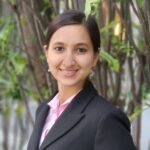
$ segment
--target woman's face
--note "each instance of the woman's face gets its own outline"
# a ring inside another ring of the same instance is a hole
[[[50,41],[49,46],[46,52],[47,60],[49,67],[50,71],[57,81],[58,85],[58,87],[64,87],[64,86],[77,88],[78,89],[82,88],[85,80],[89,74],[91,70],[91,68],[95,66],[98,59],[98,54],[95,54],[94,51],[89,35],[86,29],[83,25],[68,25],[60,28],[53,34]]]

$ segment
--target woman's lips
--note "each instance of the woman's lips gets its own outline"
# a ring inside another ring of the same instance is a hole
[[[63,76],[67,77],[71,77],[75,76],[78,70],[79,69],[60,69],[60,70],[63,75]]]

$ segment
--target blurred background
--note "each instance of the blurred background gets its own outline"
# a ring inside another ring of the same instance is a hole
[[[150,76],[150,0],[0,0],[0,150],[25,150],[34,124],[35,111],[39,104],[50,96],[56,89],[56,83],[52,76],[47,71],[48,68],[44,54],[43,46],[45,41],[45,36],[47,31],[48,25],[56,15],[68,9],[76,9],[84,12],[88,15],[91,14],[96,18],[101,34],[101,42],[100,59],[96,68],[95,73],[91,78],[92,81],[95,85],[101,95],[106,98],[117,107],[123,110],[128,116],[132,125],[132,134],[135,144],[139,150],[150,150]]]

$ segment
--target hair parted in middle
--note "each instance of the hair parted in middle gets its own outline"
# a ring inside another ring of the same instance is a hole
[[[46,44],[45,42],[47,49],[51,40],[52,35],[60,28],[67,25],[71,25],[80,24],[84,26],[87,30],[92,43],[93,47],[95,53],[99,52],[100,44],[100,34],[98,26],[93,16],[90,15],[86,18],[85,14],[83,12],[76,10],[68,10],[56,16],[56,18],[50,23],[47,34],[46,39]]]

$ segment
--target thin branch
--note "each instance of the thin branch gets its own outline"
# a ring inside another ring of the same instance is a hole
[[[38,81],[37,81],[35,73],[33,69],[30,69],[30,70],[32,74],[32,76],[34,80],[35,86],[37,90],[37,94],[39,95],[41,101],[44,99],[41,93],[38,85]],[[22,37],[22,41],[25,48],[26,50],[27,48],[26,43],[25,42],[23,30],[21,25],[21,21],[19,13],[16,12],[17,14],[18,21],[20,30]],[[29,54],[27,50],[26,52],[30,66],[33,67],[30,55]]]
[[[130,1],[130,2],[133,9],[133,10],[137,16],[141,25],[142,25],[144,34],[144,37],[146,45],[147,46],[149,47],[146,49],[150,51],[150,43],[149,38],[150,36],[148,32],[147,32],[149,28],[148,21],[145,17],[145,15],[142,9],[143,8],[138,7],[138,10],[136,9],[134,4],[133,0]]]
[[[112,100],[112,101],[116,106],[118,104],[119,96],[121,92],[120,93],[121,89],[121,75],[122,69],[120,66],[120,69],[118,73],[116,73],[116,82],[114,90],[114,94]]]
[[[137,56],[138,54],[139,56],[140,50],[136,45],[133,39],[132,31],[131,26],[131,20],[130,13],[129,4],[126,4],[126,8],[125,11],[129,13],[126,13],[126,17],[125,24],[126,32],[127,34],[126,35],[130,44],[136,52]],[[131,1],[132,2],[132,6],[135,10],[135,11],[137,14],[138,15],[137,11],[136,10],[133,2]]]
[[[134,12],[140,21],[140,17],[134,3],[133,0],[130,1],[131,5],[131,6]]]
[[[29,115],[29,120],[30,120],[32,127],[34,124],[34,122],[32,117],[31,114],[29,106],[28,101],[24,93],[25,90],[24,89],[22,85],[21,80],[19,76],[17,76],[17,80],[19,84],[19,88],[20,94],[22,98],[22,99],[24,102],[26,107],[27,113],[28,117]],[[22,126],[22,131],[24,131],[23,124]]]
[[[132,59],[130,58],[128,58],[128,63],[130,78],[131,85],[131,89],[133,96],[133,100],[135,107],[137,104],[137,102],[136,99],[137,101],[136,90],[134,78],[134,73],[132,63]]]
[[[39,18],[33,9],[28,3],[26,0],[23,0],[24,4],[26,4],[26,5],[29,9],[30,11],[33,15],[37,21],[42,32],[43,30],[44,32],[44,28],[42,24],[41,23],[40,19]]]

